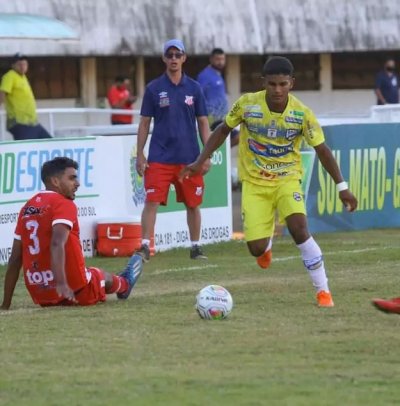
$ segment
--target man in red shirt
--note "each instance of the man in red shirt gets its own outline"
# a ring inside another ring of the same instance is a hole
[[[65,157],[58,157],[43,164],[41,177],[46,189],[36,194],[24,205],[19,214],[11,253],[5,277],[4,298],[0,309],[9,310],[13,294],[22,266],[26,287],[34,302],[42,306],[70,305],[75,304],[85,306],[105,301],[107,294],[116,293],[119,299],[126,299],[131,291],[142,271],[142,259],[140,255],[133,255],[124,271],[116,276],[97,268],[86,268],[79,237],[79,225],[77,215],[77,208],[73,201],[79,185],[77,174],[78,163]]]
[[[112,109],[120,109],[133,110],[133,104],[137,98],[131,95],[131,93],[129,89],[130,85],[130,81],[127,77],[121,76],[116,76],[114,85],[109,89],[107,97],[109,103]],[[131,114],[126,115],[122,114],[113,114],[111,117],[111,122],[113,125],[122,124],[132,124],[133,120],[133,115]]]

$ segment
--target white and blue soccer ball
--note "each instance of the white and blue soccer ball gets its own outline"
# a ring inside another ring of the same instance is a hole
[[[233,307],[233,300],[231,295],[228,290],[221,286],[217,285],[209,285],[200,290],[196,298],[196,303],[195,308],[202,319],[213,320],[223,319],[227,317],[231,312]]]

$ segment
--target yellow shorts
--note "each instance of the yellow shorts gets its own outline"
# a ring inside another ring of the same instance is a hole
[[[289,181],[280,182],[276,185],[261,186],[245,181],[242,184],[242,212],[244,231],[246,241],[251,241],[265,238],[273,236],[275,224],[275,212],[278,211],[279,221],[283,223],[289,215],[297,213],[306,214],[303,191],[299,180],[287,180]]]

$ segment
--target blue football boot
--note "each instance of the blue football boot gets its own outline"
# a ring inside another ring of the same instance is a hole
[[[143,268],[143,263],[142,256],[138,254],[131,255],[131,257],[124,271],[117,275],[125,278],[128,282],[128,288],[125,292],[121,293],[117,293],[118,299],[127,299],[129,296],[133,288],[142,272]]]

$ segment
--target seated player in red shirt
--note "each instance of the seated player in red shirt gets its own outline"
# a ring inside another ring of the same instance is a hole
[[[46,189],[36,194],[24,205],[19,214],[12,250],[5,277],[4,298],[0,309],[9,310],[13,294],[22,266],[26,287],[34,302],[42,306],[73,305],[92,305],[106,300],[106,294],[116,293],[119,299],[126,299],[131,291],[142,271],[142,259],[140,255],[132,255],[124,271],[117,275],[111,274],[94,267],[86,268],[79,237],[79,226],[76,206],[74,202],[76,190],[80,186],[77,175],[78,163],[66,157],[58,157],[42,164],[41,177]]]

